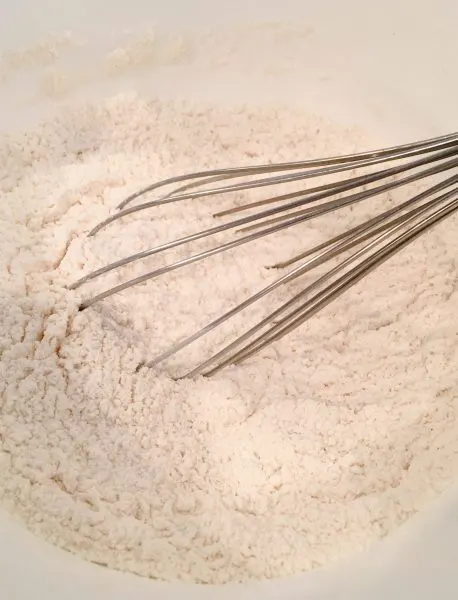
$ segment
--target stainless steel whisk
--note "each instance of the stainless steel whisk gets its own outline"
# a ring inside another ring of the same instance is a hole
[[[351,177],[281,194],[221,211],[213,216],[224,217],[247,211],[249,215],[237,217],[209,228],[131,255],[89,273],[70,286],[72,290],[113,270],[150,256],[228,231],[234,232],[234,239],[143,274],[86,299],[80,306],[81,311],[112,295],[185,266],[345,207],[351,206],[399,187],[426,179],[429,183],[423,191],[319,245],[306,250],[287,261],[275,265],[278,269],[300,263],[294,268],[187,338],[180,340],[158,356],[140,366],[152,367],[169,358],[270,293],[333,258],[343,255],[340,262],[219,351],[188,372],[185,376],[212,375],[228,365],[240,363],[298,327],[385,261],[433,226],[458,210],[458,132],[432,139],[358,154],[313,160],[203,171],[175,177],[150,185],[125,199],[120,205],[117,212],[96,226],[88,235],[93,236],[113,222],[130,214],[171,203],[257,188],[266,188],[351,171]],[[131,203],[147,194],[161,190],[174,185],[170,191],[156,199],[138,204]],[[395,164],[374,172],[371,167],[391,162]]]

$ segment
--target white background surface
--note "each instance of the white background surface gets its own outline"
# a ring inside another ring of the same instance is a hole
[[[167,94],[190,96],[284,99],[349,122],[368,126],[389,144],[406,140],[406,134],[420,138],[457,130],[458,83],[457,70],[458,44],[458,2],[454,1],[386,0],[380,3],[357,0],[326,0],[314,3],[306,0],[258,1],[254,0],[169,0],[163,3],[143,0],[79,0],[74,2],[57,0],[0,0],[0,50],[27,48],[46,36],[67,30],[85,36],[90,44],[75,50],[65,69],[93,65],[121,31],[143,29],[146,23],[168,31],[217,31],[221,27],[254,21],[302,21],[310,26],[314,34],[296,42],[294,68],[274,79],[261,72],[243,70],[243,57],[235,56],[229,66],[209,75],[196,58],[193,64],[171,69],[162,68],[122,81],[102,82],[104,91],[124,90],[127,85]],[[30,598],[104,600],[180,598],[251,599],[376,600],[389,597],[401,600],[454,599],[458,597],[458,488],[452,490],[423,514],[417,515],[393,537],[375,546],[372,552],[349,565],[301,576],[290,580],[224,588],[167,585],[116,572],[84,562],[34,537],[5,513],[0,511],[0,599],[25,600]],[[23,102],[31,88],[26,79],[34,74],[25,72],[18,80],[5,82],[0,92],[0,130],[8,130],[55,108],[56,101]]]

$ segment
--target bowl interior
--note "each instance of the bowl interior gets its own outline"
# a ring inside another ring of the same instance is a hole
[[[85,0],[65,5],[57,0],[18,0],[12,5],[6,0],[0,0],[0,132],[26,127],[57,110],[69,99],[84,99],[133,89],[172,98],[291,103],[350,126],[357,125],[372,133],[375,145],[394,144],[453,131],[456,126],[456,103],[458,88],[456,73],[458,5],[455,1],[428,2],[387,0],[380,4],[360,0],[311,2],[302,0],[266,1],[261,6],[254,0],[236,0],[222,4],[204,0],[171,0],[153,5],[145,0],[120,1],[110,4]],[[405,586],[406,597],[427,598],[441,581],[443,599],[458,585],[453,555],[458,535],[458,526],[449,520],[458,499],[454,489],[426,514],[415,517],[394,537],[379,544],[362,562],[282,581],[237,587],[240,598],[376,598],[399,593],[399,586]],[[166,585],[107,570],[79,560],[33,537],[4,512],[0,513],[0,578],[9,598],[27,598],[37,591],[48,597],[124,598],[175,597],[216,598],[234,597],[234,586],[217,589]],[[126,64],[116,51],[129,46],[132,55]],[[425,567],[432,552],[439,567],[434,573]],[[28,577],[21,575],[27,563]]]

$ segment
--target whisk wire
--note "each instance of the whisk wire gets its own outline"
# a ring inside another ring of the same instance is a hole
[[[126,198],[119,206],[119,210],[93,228],[89,235],[93,236],[113,222],[140,211],[177,202],[215,196],[252,189],[291,184],[315,178],[351,172],[343,181],[320,182],[315,186],[274,195],[213,212],[214,217],[220,218],[246,211],[251,213],[158,245],[115,261],[85,275],[68,287],[75,289],[114,270],[143,259],[233,230],[235,238],[147,272],[83,300],[81,310],[127,289],[210,257],[316,218],[419,181],[436,178],[450,170],[453,174],[430,185],[421,192],[348,230],[271,267],[278,269],[300,264],[197,331],[172,345],[157,356],[139,366],[154,367],[209,333],[251,305],[314,269],[340,256],[344,257],[338,263],[238,337],[188,372],[185,376],[212,375],[231,364],[239,364],[297,328],[376,268],[433,226],[458,210],[458,132],[427,140],[379,150],[321,159],[202,171],[174,177],[152,184]],[[135,200],[147,194],[174,185],[178,186],[156,199],[129,206]],[[358,170],[400,160],[400,164],[361,174]],[[243,181],[232,181],[249,177]]]
[[[135,199],[165,186],[191,180],[207,180],[212,177],[229,178],[273,172],[323,166],[329,166],[374,159],[382,159],[386,157],[397,158],[404,158],[415,153],[431,152],[455,145],[457,140],[457,134],[453,133],[434,138],[397,146],[390,147],[378,150],[333,157],[293,162],[268,164],[243,167],[226,168],[195,172],[169,178],[152,184],[132,194],[119,204],[118,209],[122,210]],[[167,195],[169,196],[186,188],[179,188]]]
[[[201,374],[213,375],[226,366],[241,360],[244,351],[248,351],[248,346],[251,350],[255,346],[255,342],[262,343],[262,348],[268,345],[272,334],[267,332],[241,350],[236,351],[237,348],[271,323],[275,321],[285,312],[292,308],[297,302],[310,295],[318,289],[323,288],[306,303],[305,307],[324,307],[329,303],[324,301],[329,297],[329,302],[334,298],[333,290],[336,283],[323,287],[327,282],[340,273],[385,240],[391,238],[393,234],[405,227],[412,220],[428,211],[433,207],[450,198],[456,197],[458,190],[454,189],[417,210],[414,215],[409,215],[405,220],[401,221],[384,233],[361,248],[356,252],[314,281],[274,311],[266,316],[247,331],[225,347],[185,375],[185,377],[194,377]],[[348,285],[340,289],[342,293],[351,287],[351,280],[347,272],[339,281],[348,281]],[[275,328],[297,315],[297,309],[292,314],[288,314]],[[219,365],[208,371],[209,367],[226,357],[228,357]],[[309,270],[309,262],[303,265],[304,270]],[[309,318],[316,313],[310,308]],[[360,279],[356,279],[353,283],[357,283]],[[391,246],[394,254],[396,249]]]
[[[154,359],[145,364],[149,367],[153,367],[207,334],[279,287],[288,283],[338,255],[392,226],[405,221],[406,217],[402,215],[398,217],[396,221],[388,221],[391,217],[415,204],[444,189],[458,182],[458,176],[453,176],[397,206],[374,218],[369,220],[349,231],[344,233],[308,250],[301,258],[313,255],[310,259],[268,285],[190,336],[173,345]],[[306,290],[309,294],[320,281],[316,281]],[[268,319],[274,319],[280,314],[276,312],[271,314]],[[414,210],[418,212],[424,209],[422,205]],[[442,201],[441,197],[433,202]],[[291,301],[284,306],[290,306]],[[331,271],[328,276],[332,275]]]
[[[124,202],[120,205],[123,209],[101,222],[88,235],[93,236],[110,224],[128,215],[151,208],[180,201],[218,195],[225,193],[293,182],[342,172],[379,164],[397,159],[410,157],[439,150],[453,149],[456,143],[452,140],[448,139],[438,143],[431,143],[426,146],[417,147],[400,152],[395,152],[390,155],[383,151],[360,161],[342,158],[328,159],[333,161],[331,166],[320,166],[320,163],[326,165],[327,161],[317,161],[318,168],[311,169],[295,175],[282,175],[259,180],[251,180],[247,182],[216,188],[207,189],[186,194],[177,194],[177,189],[159,198],[152,201],[126,208]],[[302,163],[283,163],[270,166],[270,171],[281,170],[292,170]],[[172,178],[149,187],[134,196],[138,197],[170,182],[176,178]],[[239,177],[244,173],[246,169],[225,169],[230,178]],[[432,157],[429,161],[427,157],[420,160],[418,165],[413,162],[411,168],[440,159]],[[253,167],[253,174],[265,173],[268,166]],[[200,181],[200,185],[208,183],[208,179],[204,172],[204,179]],[[314,161],[309,161],[301,164],[314,166]],[[371,175],[366,175],[367,183],[371,182]],[[350,185],[348,181],[341,186]],[[187,176],[195,178],[195,174]]]
[[[456,197],[452,202],[443,207],[414,227],[389,243],[356,267],[349,273],[341,277],[338,281],[305,304],[304,306],[297,309],[297,313],[289,316],[277,324],[269,331],[268,335],[262,336],[230,358],[229,363],[234,364],[239,364],[248,358],[296,328],[322,309],[348,289],[357,283],[371,271],[387,260],[391,256],[412,241],[430,227],[457,210],[458,206],[458,201]]]
[[[408,183],[442,172],[458,165],[458,158],[453,160],[424,170],[400,180],[394,180],[382,185],[313,207],[289,215],[289,219],[281,220],[279,225],[276,221],[264,221],[270,227],[221,245],[170,265],[153,271],[124,283],[94,297],[82,304],[82,308],[86,308],[97,302],[126,289],[162,275],[178,268],[226,251],[303,222],[312,218],[323,215],[343,207],[353,204]],[[75,289],[90,280],[135,261],[202,239],[227,231],[257,220],[316,201],[322,200],[337,192],[323,192],[319,193],[308,199],[295,201],[287,205],[270,209],[257,214],[246,217],[192,234],[135,254],[112,263],[90,273],[71,285],[69,289]],[[385,176],[392,176],[425,164],[426,158],[418,161],[390,169]],[[457,150],[448,150],[432,158],[438,160],[452,156]],[[353,183],[337,185],[338,193],[350,190],[355,187]],[[371,181],[375,181],[380,178],[380,174],[369,176]],[[432,160],[428,159],[426,164]]]

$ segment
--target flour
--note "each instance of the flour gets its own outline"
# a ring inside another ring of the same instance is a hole
[[[56,63],[59,59],[62,53],[73,47],[81,45],[81,40],[78,40],[71,32],[67,32],[62,35],[56,36],[49,36],[31,46],[25,48],[0,52],[0,81],[4,82],[11,77],[23,71],[34,69],[38,67],[47,67]]]
[[[276,577],[312,569],[353,555],[389,533],[438,495],[458,475],[457,378],[458,349],[457,218],[451,218],[409,247],[304,326],[238,368],[227,369],[212,379],[174,381],[169,373],[195,364],[225,338],[224,330],[158,370],[136,370],[136,366],[276,277],[266,266],[344,229],[375,208],[372,204],[313,222],[131,289],[81,313],[77,309],[80,298],[161,263],[156,257],[73,293],[66,286],[99,265],[207,225],[223,200],[212,198],[140,213],[115,224],[89,240],[85,234],[129,194],[154,180],[201,168],[282,160],[360,150],[368,143],[357,130],[347,130],[318,117],[276,107],[231,107],[162,103],[129,96],[67,110],[58,119],[4,141],[0,149],[1,225],[0,497],[2,505],[25,521],[33,532],[68,550],[105,565],[159,579],[214,583]],[[286,289],[230,326],[234,335],[275,302],[289,297],[294,288]]]

